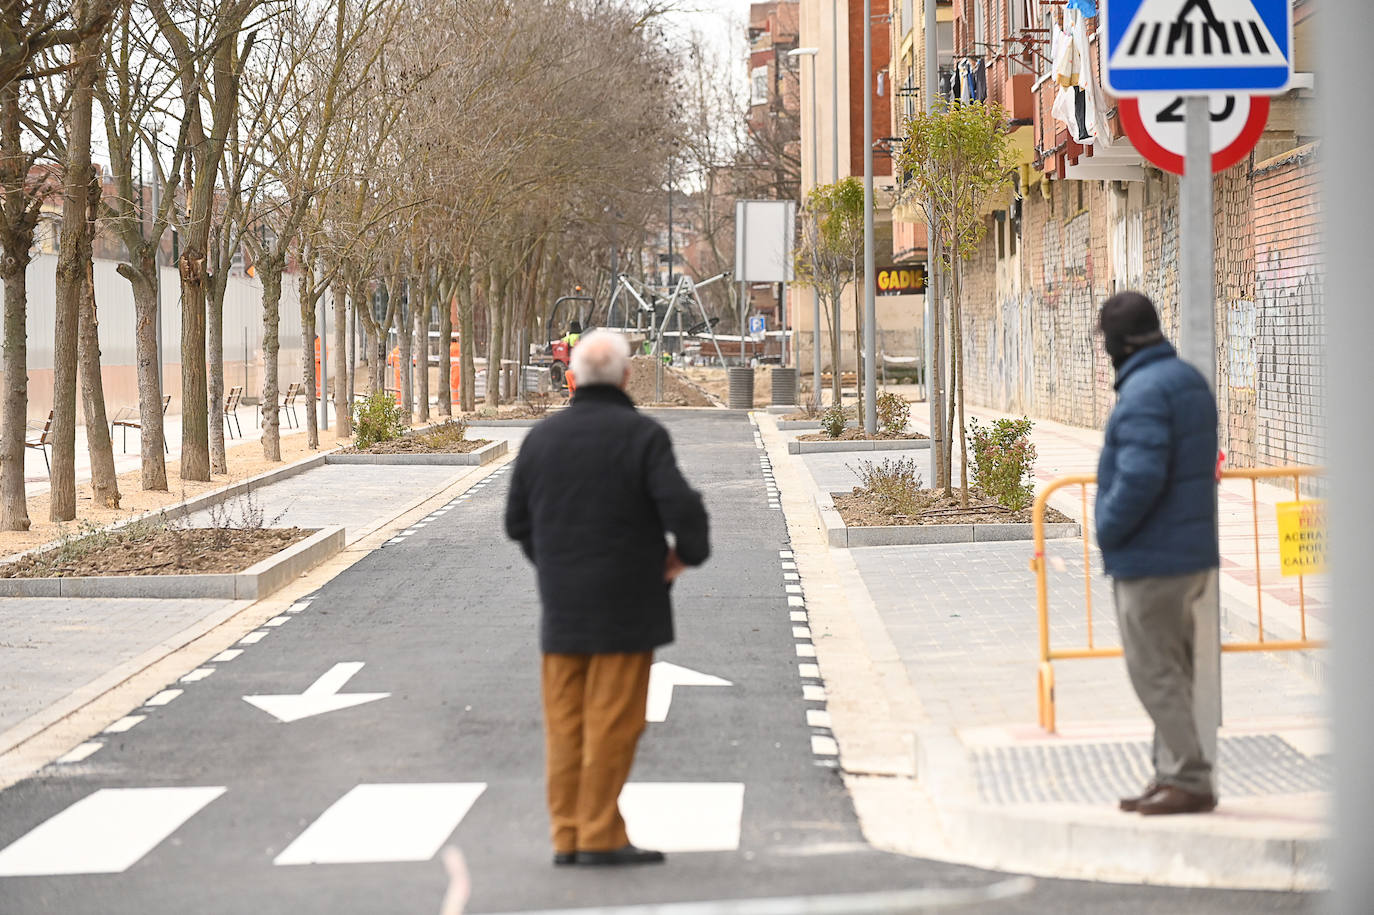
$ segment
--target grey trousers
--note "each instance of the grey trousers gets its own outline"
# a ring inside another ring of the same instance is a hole
[[[1113,580],[1113,591],[1128,673],[1135,691],[1154,724],[1153,758],[1156,781],[1199,794],[1215,794],[1211,762],[1204,757],[1194,713],[1194,607],[1203,596],[1216,573],[1215,569],[1181,575]]]

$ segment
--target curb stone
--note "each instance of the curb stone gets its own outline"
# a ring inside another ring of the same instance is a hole
[[[892,451],[897,450],[930,450],[930,439],[891,439],[887,440],[822,441],[791,441],[787,442],[789,455],[820,453]]]
[[[161,599],[260,599],[279,589],[287,583],[342,550],[346,541],[343,527],[327,527],[238,573],[130,576],[88,576],[0,579],[0,597],[138,598]]]
[[[837,548],[902,545],[915,545],[1006,541],[1029,541],[1033,539],[1033,524],[1021,522],[1004,522],[975,524],[846,526],[832,499],[838,493],[823,493],[818,491],[815,495],[817,509],[830,546]],[[1046,539],[1071,538],[1081,536],[1081,527],[1075,523],[1045,524]]]
[[[475,451],[464,453],[410,453],[394,454],[332,453],[325,456],[325,463],[331,465],[388,465],[403,466],[407,465],[442,466],[480,466],[491,462],[507,453],[509,445],[507,440],[495,440]]]

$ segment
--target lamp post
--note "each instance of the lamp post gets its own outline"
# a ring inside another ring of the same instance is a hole
[[[818,186],[819,163],[818,156],[818,127],[816,111],[817,84],[816,77],[816,59],[819,49],[814,47],[796,48],[788,53],[788,57],[805,57],[811,59],[811,102],[810,106],[811,156],[811,188]],[[815,407],[819,411],[821,404],[821,361],[819,328],[821,319],[819,289],[813,281],[813,398]]]
[[[863,337],[864,365],[863,385],[865,394],[864,429],[870,436],[876,432],[876,343],[875,329],[876,319],[874,196],[873,130],[872,0],[864,0],[864,70],[863,74],[864,112],[864,240],[865,301]]]

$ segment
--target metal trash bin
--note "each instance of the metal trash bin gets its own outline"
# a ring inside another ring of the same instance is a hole
[[[771,404],[775,406],[794,406],[798,403],[797,394],[798,388],[797,369],[789,367],[774,367],[771,371]]]
[[[752,367],[731,367],[727,368],[728,386],[728,405],[730,409],[737,409],[748,410],[754,407],[754,372]]]

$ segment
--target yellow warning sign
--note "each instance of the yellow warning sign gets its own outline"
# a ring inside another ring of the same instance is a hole
[[[1297,576],[1325,572],[1325,502],[1320,500],[1280,503],[1276,506],[1281,567],[1283,576]]]

